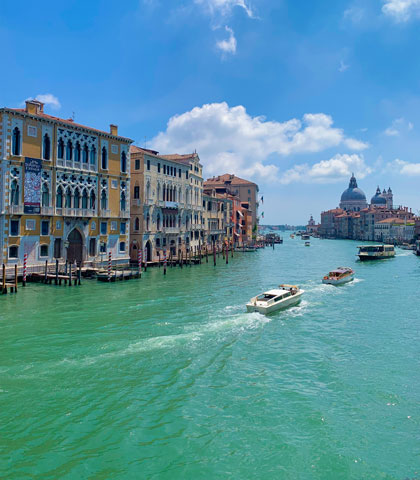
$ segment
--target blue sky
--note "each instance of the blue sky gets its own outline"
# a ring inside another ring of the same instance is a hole
[[[39,2],[1,0],[0,9],[0,30],[3,64],[0,86],[2,106],[17,107],[27,98],[43,95],[48,113],[65,118],[75,115],[75,121],[107,130],[110,123],[118,123],[120,134],[134,139],[136,144],[155,148],[162,153],[186,153],[197,149],[208,176],[220,173],[235,173],[257,181],[264,198],[264,223],[304,223],[312,212],[317,219],[322,209],[335,208],[353,170],[369,200],[378,186],[393,188],[396,203],[419,209],[420,152],[420,63],[417,59],[420,48],[420,0],[152,0]]]

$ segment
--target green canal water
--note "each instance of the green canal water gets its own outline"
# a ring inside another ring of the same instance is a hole
[[[211,263],[182,269],[169,269],[165,278],[162,269],[149,269],[142,279],[108,285],[86,280],[81,287],[60,287],[31,284],[16,295],[0,296],[0,479],[420,479],[420,319],[419,306],[420,258],[400,249],[396,258],[374,263],[356,263],[356,243],[349,241],[312,240],[310,249],[299,239],[285,238],[285,244],[253,253],[236,253],[227,267],[220,256],[216,269]],[[302,305],[269,317],[245,313],[245,304],[253,295],[284,282],[300,284],[306,291]],[[330,269],[340,266],[355,267],[357,280],[341,287],[322,286],[319,280]]]

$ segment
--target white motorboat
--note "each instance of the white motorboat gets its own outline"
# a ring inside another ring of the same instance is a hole
[[[266,314],[295,305],[300,302],[304,290],[301,290],[297,285],[291,285],[283,284],[279,286],[279,288],[270,290],[259,295],[251,299],[249,303],[247,303],[247,312],[258,312]]]
[[[305,241],[305,246],[309,247],[310,245],[310,241]]]
[[[330,272],[323,278],[322,283],[326,284],[337,285],[341,285],[348,282],[353,281],[355,272],[349,267],[340,267]]]

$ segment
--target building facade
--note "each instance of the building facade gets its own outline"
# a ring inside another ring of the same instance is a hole
[[[175,257],[182,253],[184,257],[190,251],[195,252],[199,245],[203,243],[203,213],[202,200],[202,183],[197,182],[202,168],[197,154],[187,156],[173,155],[161,156],[157,151],[131,146],[131,173],[132,177],[131,200],[131,227],[130,256],[132,260],[136,260],[139,248],[143,249],[144,257],[147,261],[157,261],[163,258],[164,252]]]
[[[204,210],[203,215],[205,244],[209,247],[223,244],[227,242],[230,244],[233,240],[233,227],[232,218],[233,210],[232,199],[225,195],[215,193],[215,191],[210,191],[206,190],[203,195],[203,206]]]
[[[45,114],[42,102],[27,100],[25,109],[1,108],[0,114],[0,261],[9,264],[22,263],[25,253],[28,258],[28,264],[37,264],[55,260],[81,263],[99,261],[110,251],[114,259],[123,261],[128,259],[128,244],[130,209],[129,199],[130,183],[130,139],[119,136],[117,127],[111,124],[109,133],[75,123],[72,119],[62,119]]]
[[[250,217],[245,225],[241,225],[241,230],[246,237],[241,239],[245,242],[251,242],[256,235],[258,230],[258,208],[259,204],[258,199],[258,185],[253,182],[246,180],[231,174],[225,174],[220,176],[210,178],[205,181],[204,185],[206,189],[213,189],[220,194],[228,194],[238,198],[242,208],[241,213],[245,208],[247,212],[245,216],[244,213],[242,219]]]
[[[386,243],[414,243],[415,235],[415,224],[414,220],[408,221],[398,218],[387,218],[389,219],[382,220],[375,224],[374,228],[375,232],[375,241],[378,241]]]

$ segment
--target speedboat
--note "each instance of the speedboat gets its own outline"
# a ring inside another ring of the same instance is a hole
[[[310,240],[310,236],[307,234],[302,234],[301,237],[302,240]]]
[[[282,284],[277,289],[273,289],[263,293],[251,299],[247,305],[247,312],[257,312],[266,314],[298,304],[304,291],[295,285]]]
[[[353,281],[355,272],[349,267],[340,267],[330,272],[323,278],[322,283],[326,284],[337,285],[341,285],[348,282]]]
[[[380,259],[391,258],[395,256],[395,249],[393,245],[387,245],[381,244],[383,245],[367,245],[359,246],[359,251],[358,256],[361,261],[368,260],[375,260]]]
[[[310,241],[305,241],[305,246],[309,247],[310,245]]]

